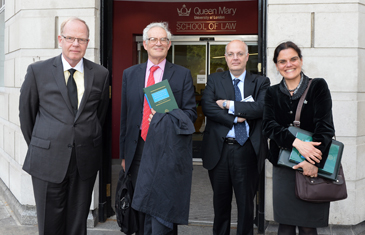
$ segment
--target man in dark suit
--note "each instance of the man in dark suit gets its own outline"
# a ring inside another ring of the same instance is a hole
[[[202,105],[203,111],[207,118],[207,123],[203,138],[202,149],[203,166],[209,170],[209,175],[214,194],[213,201],[215,217],[214,219],[213,234],[218,235],[230,235],[231,215],[231,205],[233,190],[237,201],[238,217],[237,235],[253,234],[254,197],[258,184],[258,176],[263,166],[267,149],[267,144],[262,135],[261,125],[264,105],[264,98],[266,90],[270,84],[269,79],[258,75],[253,75],[246,71],[246,65],[249,55],[247,46],[243,41],[235,40],[226,45],[225,56],[229,71],[222,72],[209,75],[207,85],[202,98]]]
[[[19,108],[21,129],[28,146],[28,150],[23,167],[32,177],[37,213],[39,234],[66,235],[75,235],[86,234],[86,222],[89,211],[94,183],[101,163],[102,151],[102,127],[109,101],[108,93],[109,87],[107,69],[88,60],[83,58],[89,41],[89,29],[85,22],[78,18],[70,18],[61,24],[61,33],[58,37],[59,44],[62,48],[62,54],[47,60],[29,65],[21,90]]]
[[[190,71],[183,67],[171,63],[166,60],[167,53],[171,45],[171,34],[165,23],[150,23],[143,31],[143,44],[148,54],[148,60],[146,63],[135,65],[127,69],[123,73],[121,111],[120,136],[120,157],[122,160],[122,166],[126,173],[131,175],[132,183],[135,186],[146,136],[146,128],[144,124],[147,120],[147,129],[148,131],[149,122],[153,116],[147,104],[144,97],[143,88],[151,84],[148,82],[157,83],[166,79],[168,80],[177,103],[178,107],[194,122],[197,116],[192,77]],[[145,223],[144,214],[139,212],[139,229],[136,234],[144,234]]]

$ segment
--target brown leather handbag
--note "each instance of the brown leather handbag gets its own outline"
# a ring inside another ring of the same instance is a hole
[[[301,171],[296,171],[296,185],[295,192],[297,197],[305,201],[316,202],[320,203],[321,202],[328,202],[342,200],[347,198],[347,192],[345,178],[343,172],[342,166],[341,165],[339,171],[336,182],[332,180],[319,177],[312,177],[304,176]]]
[[[341,164],[337,178],[335,181],[321,177],[310,177],[303,175],[303,173],[299,171],[296,171],[296,185],[295,192],[297,197],[305,201],[321,203],[319,202],[328,202],[342,200],[347,198],[347,191],[345,179]],[[304,100],[312,80],[310,80],[306,89],[299,101],[296,113],[294,124],[296,127],[300,127],[300,115]]]

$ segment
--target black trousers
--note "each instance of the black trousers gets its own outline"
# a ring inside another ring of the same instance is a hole
[[[131,179],[133,187],[134,189],[135,187],[138,175],[139,167],[140,167],[143,150],[145,141],[142,139],[140,135],[139,136],[136,152],[133,158],[133,160],[129,170],[129,174],[131,174]],[[152,220],[149,218],[146,222],[145,220],[146,214],[138,211],[137,210],[138,216],[138,231],[134,234],[137,235],[142,235],[146,234],[147,235],[151,235],[151,231],[153,227],[152,224]],[[174,228],[172,232],[173,233],[167,233],[166,235],[178,234],[177,233],[177,225],[174,224]],[[147,221],[147,227],[145,230],[145,224]]]
[[[237,143],[224,143],[224,145],[221,158],[216,167],[209,171],[209,175],[213,191],[213,202],[215,217],[214,216],[213,235],[230,235],[231,215],[231,204],[234,190],[237,204],[238,218],[237,235],[253,235],[254,199],[258,184],[257,158],[250,140],[249,138],[243,146],[242,146]]]
[[[96,178],[96,174],[92,177],[86,180],[81,180],[76,163],[75,151],[73,150],[67,173],[65,179],[60,183],[53,183],[45,181],[35,177],[32,177],[37,213],[38,227],[40,235],[87,235],[87,217],[89,212],[91,201],[91,196]]]

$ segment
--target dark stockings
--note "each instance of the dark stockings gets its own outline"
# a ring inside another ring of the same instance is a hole
[[[291,225],[279,224],[278,235],[296,235],[296,226]],[[299,235],[319,235],[317,234],[317,230],[316,228],[300,227],[298,225],[299,231]]]

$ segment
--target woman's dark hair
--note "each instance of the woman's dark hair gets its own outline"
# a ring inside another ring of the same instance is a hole
[[[290,48],[294,49],[297,53],[300,59],[302,59],[302,56],[300,48],[294,43],[290,41],[289,41],[281,43],[277,46],[274,52],[273,60],[276,65],[277,61],[277,58],[281,50],[289,49]]]

